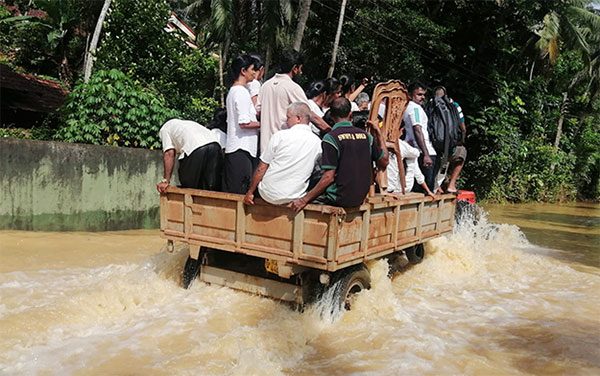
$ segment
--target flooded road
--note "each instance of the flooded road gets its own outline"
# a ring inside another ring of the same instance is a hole
[[[540,238],[530,243],[516,225],[489,223],[485,220],[457,227],[454,234],[428,243],[424,262],[389,279],[384,261],[371,263],[372,289],[359,295],[352,311],[324,317],[318,303],[301,314],[271,300],[197,282],[187,291],[179,287],[180,273],[187,254],[180,244],[173,255],[165,252],[158,231],[133,231],[102,233],[58,233],[0,232],[0,374],[9,375],[407,375],[532,375],[600,375],[600,266],[598,262],[598,206],[575,211],[591,221],[564,225],[556,217],[518,218],[518,212],[492,207],[491,219],[505,218],[508,224],[521,219],[520,226],[540,230]],[[575,234],[568,242],[560,231]],[[564,246],[581,241],[585,248]],[[522,211],[522,215],[532,215],[531,207]]]

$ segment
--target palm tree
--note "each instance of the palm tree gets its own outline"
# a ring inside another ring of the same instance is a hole
[[[542,58],[548,58],[551,65],[556,64],[562,46],[566,49],[578,51],[583,58],[586,65],[584,70],[575,75],[563,93],[557,127],[557,131],[554,143],[555,153],[558,149],[560,142],[564,120],[568,112],[569,100],[572,90],[582,81],[590,79],[587,91],[594,87],[591,83],[598,80],[598,49],[600,30],[600,16],[594,13],[589,6],[589,0],[570,0],[562,10],[553,10],[546,15],[542,23],[534,28],[534,32],[538,35],[539,39],[536,44]]]
[[[300,51],[304,32],[310,11],[311,0],[302,0],[301,3],[298,21],[293,48],[295,51]]]
[[[327,77],[332,77],[334,71],[337,52],[341,35],[342,28],[347,0],[342,0],[342,4],[341,4],[339,17],[337,30],[334,42],[331,61]]]
[[[288,39],[289,35],[289,28],[292,18],[292,8],[290,0],[268,0],[263,3],[258,23],[262,25],[261,30],[261,43],[265,53],[265,71],[268,71],[273,57],[273,49],[288,47],[290,44]]]
[[[84,65],[84,80],[86,84],[88,82],[91,75],[93,64],[93,55],[96,49],[99,39],[102,28],[103,23],[109,8],[112,0],[104,0],[103,7],[98,18],[92,39],[89,47],[86,53]]]

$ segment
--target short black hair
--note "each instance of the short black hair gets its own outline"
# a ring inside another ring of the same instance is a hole
[[[307,99],[311,99],[325,92],[326,92],[326,85],[324,81],[320,80],[319,81],[315,81],[311,83],[310,87],[306,93]]]
[[[338,90],[341,85],[340,81],[336,78],[330,77],[325,80],[326,91],[328,96],[329,95],[334,94]]]
[[[410,83],[407,89],[409,93],[411,93],[415,90],[419,89],[423,89],[426,90],[426,87],[421,82],[417,81]]]
[[[353,111],[352,123],[354,127],[361,128],[359,129],[365,130],[366,128],[366,123],[369,117],[370,111],[368,110],[365,110],[361,111]]]
[[[354,85],[354,79],[349,75],[344,75],[340,76],[339,80],[342,86],[342,93],[344,94],[348,93],[352,88],[353,83]]]
[[[220,108],[214,111],[213,118],[206,128],[210,129],[220,129],[225,133],[227,133],[227,112],[225,108]]]
[[[242,54],[234,58],[231,64],[231,73],[233,81],[237,80],[240,75],[242,69],[247,69],[255,64],[255,60],[249,55]]]
[[[279,73],[289,73],[295,65],[304,65],[304,59],[302,55],[298,51],[294,50],[289,50],[283,52],[280,59],[279,66]]]
[[[331,116],[335,118],[345,118],[349,116],[351,110],[351,106],[350,102],[347,98],[341,97],[336,99],[331,103],[330,108]]]
[[[258,70],[264,66],[264,60],[262,56],[260,54],[256,53],[251,53],[250,56],[254,61],[254,69],[257,70]]]

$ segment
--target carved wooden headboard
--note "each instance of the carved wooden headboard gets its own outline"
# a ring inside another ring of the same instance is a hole
[[[388,148],[396,154],[398,163],[398,170],[400,174],[400,181],[403,188],[405,184],[405,173],[398,145],[399,132],[399,128],[409,101],[409,94],[404,84],[398,80],[390,80],[390,81],[378,84],[374,89],[369,117],[369,120],[378,123],[378,114],[381,103],[386,102],[385,114],[381,124],[381,130]],[[377,174],[376,180],[382,190],[387,188],[387,175],[386,171],[382,171]]]

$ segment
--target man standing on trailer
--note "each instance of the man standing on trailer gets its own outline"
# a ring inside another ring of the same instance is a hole
[[[292,103],[297,102],[301,102],[308,105],[308,100],[304,91],[293,79],[301,75],[303,66],[304,60],[301,54],[294,50],[283,52],[281,60],[279,72],[270,79],[264,83],[260,90],[258,101],[258,106],[260,114],[261,125],[260,132],[260,152],[264,152],[272,135],[285,127],[288,106]],[[326,131],[331,130],[328,124],[318,115],[311,111],[311,117],[310,121],[320,129]]]
[[[407,106],[403,119],[405,126],[406,135],[405,139],[410,145],[419,149],[421,153],[419,160],[419,165],[423,174],[425,177],[425,181],[430,190],[434,190],[436,152],[429,138],[428,129],[428,118],[423,108],[426,91],[424,85],[418,82],[415,82],[409,85],[408,89],[410,101]]]
[[[352,207],[361,205],[365,199],[373,182],[373,161],[381,170],[388,165],[388,152],[379,127],[376,123],[367,122],[376,133],[377,141],[367,132],[351,125],[351,105],[348,99],[342,97],[334,100],[330,108],[330,115],[335,124],[331,131],[324,136],[322,143],[322,154],[321,167],[325,172],[316,186],[303,197],[293,201],[291,205],[297,212],[303,209],[309,202],[344,207]]]

